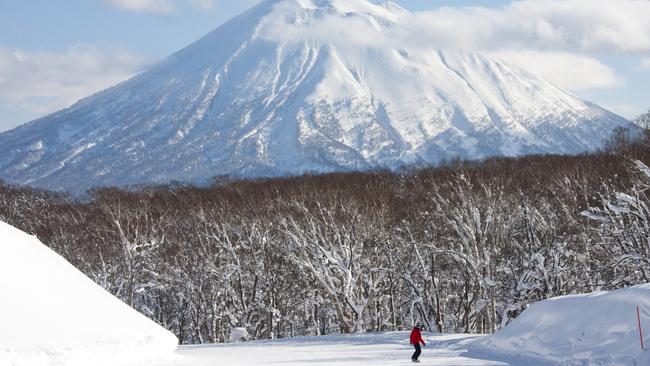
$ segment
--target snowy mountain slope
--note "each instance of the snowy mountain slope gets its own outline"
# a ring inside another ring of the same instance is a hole
[[[166,356],[171,358],[178,342],[175,336],[120,301],[85,276],[64,259],[39,242],[36,238],[28,235],[0,221],[0,365],[17,366],[66,365],[117,365]]]
[[[133,79],[85,99],[67,109],[0,134],[0,179],[47,188],[81,191],[92,186],[180,181],[203,182],[216,175],[248,177],[351,170],[435,163],[452,157],[479,158],[495,155],[515,156],[532,153],[577,153],[598,148],[614,127],[628,124],[624,119],[563,91],[502,60],[483,55],[433,49],[410,41],[399,24],[408,20],[408,12],[393,3],[379,5],[363,0],[266,0]]]

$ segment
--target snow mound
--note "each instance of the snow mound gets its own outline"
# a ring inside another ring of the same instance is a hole
[[[246,329],[247,328],[239,327],[235,327],[237,328],[232,328],[230,334],[230,342],[233,343],[237,343],[241,342],[246,341],[250,338],[250,335]]]
[[[559,297],[543,301],[533,305],[514,321],[499,332],[478,342],[482,346],[490,349],[512,353],[524,352],[531,356],[538,356],[561,365],[650,365],[650,351],[641,351],[636,309],[639,305],[642,325],[646,327],[645,333],[650,335],[650,283],[611,292],[598,292],[589,294]],[[650,343],[650,339],[645,338],[646,348]]]
[[[85,276],[71,264],[33,237],[0,221],[0,365],[6,366],[77,365],[134,365],[145,359],[174,354],[178,342],[175,336],[114,297]]]

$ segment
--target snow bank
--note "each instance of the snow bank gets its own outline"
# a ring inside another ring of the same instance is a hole
[[[32,237],[0,221],[0,366],[81,365],[135,365],[144,359],[173,354],[178,342],[175,336],[111,295],[84,275],[64,259]]]
[[[238,328],[232,328],[230,334],[230,342],[233,343],[237,343],[246,341],[251,337],[246,329],[247,328],[240,327],[236,327]]]
[[[531,306],[518,318],[498,333],[477,342],[481,346],[495,350],[519,354],[523,353],[533,356],[539,356],[562,365],[650,365],[650,351],[641,351],[639,333],[637,325],[636,306],[640,306],[642,326],[646,327],[644,335],[650,334],[650,284],[608,292],[599,292],[590,294],[560,297],[546,300]],[[645,337],[646,347],[650,346],[650,338]]]

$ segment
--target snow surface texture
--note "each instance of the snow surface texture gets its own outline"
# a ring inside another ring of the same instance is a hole
[[[176,359],[150,366],[209,366],[218,365],[239,366],[262,365],[289,366],[348,366],[371,365],[410,365],[413,348],[408,343],[409,332],[399,332],[395,333],[352,335],[337,335],[318,337],[304,337],[271,341],[259,341],[243,343],[206,346],[185,346],[180,348]],[[511,358],[505,362],[491,354],[473,352],[463,345],[476,337],[467,335],[425,336],[428,343],[421,357],[422,365],[473,366],[502,365],[539,366],[543,364],[511,363],[516,358]]]
[[[641,351],[636,309],[640,306],[642,326],[646,326],[645,335],[650,335],[650,284],[608,292],[600,292],[584,295],[567,296],[555,298],[532,305],[510,324],[499,332],[478,342],[483,348],[518,354],[524,353],[542,357],[549,360],[549,364],[568,365],[650,365],[650,351]],[[646,347],[650,346],[650,338],[645,338]]]
[[[490,156],[516,156],[533,153],[579,153],[599,148],[615,127],[629,124],[626,120],[543,81],[505,61],[482,54],[439,50],[415,42],[405,28],[409,13],[393,3],[378,5],[365,0],[266,0],[133,79],[82,100],[68,108],[0,135],[0,178],[11,182],[53,189],[82,191],[92,186],[185,181],[203,183],[218,175],[253,177],[432,164],[454,158],[482,158]]]
[[[175,336],[123,303],[90,280],[64,259],[39,242],[38,239],[0,221],[0,366],[59,366],[117,365],[136,364],[163,356],[172,356],[178,342]]]

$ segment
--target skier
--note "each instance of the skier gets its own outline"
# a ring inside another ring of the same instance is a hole
[[[423,346],[427,346],[421,335],[422,324],[418,322],[411,332],[410,337],[410,344],[414,345],[415,351],[411,358],[414,363],[419,363],[419,357],[421,353],[421,348],[420,343]]]

